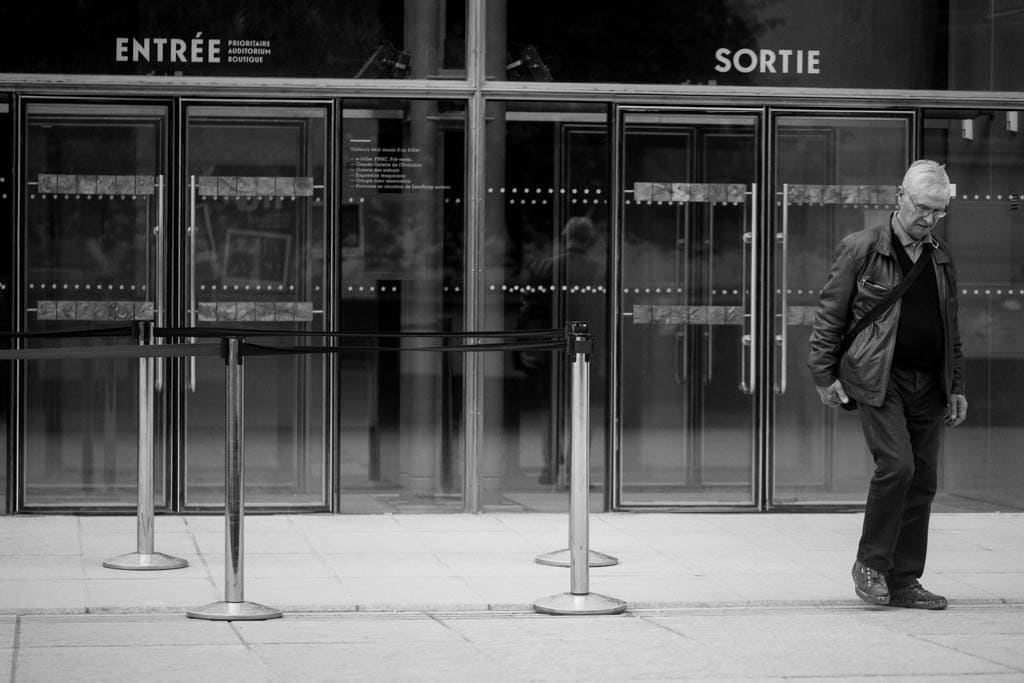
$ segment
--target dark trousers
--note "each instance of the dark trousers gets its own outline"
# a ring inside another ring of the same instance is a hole
[[[913,584],[923,574],[926,558],[930,511],[937,485],[937,459],[941,441],[946,399],[938,374],[892,369],[883,405],[877,408],[861,404],[859,411],[863,433],[875,463],[875,471],[870,483],[857,559],[867,566],[887,574],[890,591]]]

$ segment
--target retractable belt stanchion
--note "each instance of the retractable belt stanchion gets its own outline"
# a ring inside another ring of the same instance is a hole
[[[570,548],[549,552],[536,557],[535,562],[543,565],[563,567],[570,567],[571,543],[571,534],[570,536]],[[588,549],[587,560],[589,567],[602,567],[618,565],[618,561],[616,557]],[[583,335],[589,336],[587,322],[569,322],[566,327],[570,343],[575,343],[576,336]],[[589,405],[589,389],[583,403],[584,408]],[[570,360],[575,362],[575,353],[570,349]],[[576,394],[573,392],[573,409],[576,409]],[[589,369],[589,350],[587,364]]]
[[[125,570],[162,570],[183,568],[189,564],[186,560],[154,551],[154,504],[153,481],[154,438],[153,434],[154,416],[154,365],[156,361],[153,357],[141,357],[138,361],[139,370],[138,387],[138,437],[137,552],[125,554],[103,562],[103,567]],[[153,321],[136,321],[135,330],[139,346],[147,346],[153,344]]]
[[[226,362],[225,383],[226,387],[225,488],[225,600],[212,603],[187,612],[187,617],[212,620],[263,620],[282,617],[282,613],[278,610],[256,603],[244,601],[244,516],[243,403],[244,377],[240,338],[234,337],[222,340],[222,354]]]
[[[592,336],[587,333],[585,324],[571,323],[570,328],[569,350],[571,370],[571,436],[569,534],[570,573],[571,577],[570,592],[538,599],[533,606],[537,612],[560,615],[589,615],[622,613],[627,607],[623,600],[589,592],[589,530],[588,523],[590,422],[589,417],[590,355],[593,345]]]

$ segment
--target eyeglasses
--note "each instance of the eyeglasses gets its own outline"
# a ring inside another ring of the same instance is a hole
[[[946,209],[932,209],[918,204],[909,191],[903,187],[903,191],[911,202],[915,211],[922,215],[927,215],[935,220],[939,220],[943,218],[947,215]]]

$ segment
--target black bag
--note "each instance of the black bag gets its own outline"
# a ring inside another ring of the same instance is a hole
[[[909,288],[917,277],[923,270],[926,264],[930,262],[933,249],[932,245],[926,244],[921,255],[907,274],[888,295],[863,316],[850,331],[842,336],[839,343],[837,357],[840,361],[848,350],[859,333],[895,303]],[[841,403],[840,407],[845,410],[852,411],[858,408],[857,401],[850,396],[847,403]]]

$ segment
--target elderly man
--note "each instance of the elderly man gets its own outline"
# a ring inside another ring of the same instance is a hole
[[[923,588],[919,581],[925,566],[931,504],[937,487],[937,458],[944,425],[957,426],[966,418],[962,351],[958,327],[956,271],[948,247],[931,234],[945,214],[952,190],[944,168],[934,161],[918,160],[909,167],[897,192],[897,208],[885,223],[847,235],[838,245],[829,277],[821,292],[810,341],[809,367],[822,402],[829,406],[858,406],[862,430],[876,467],[869,487],[860,542],[852,572],[857,596],[871,604],[942,610],[948,605],[946,599]],[[910,286],[851,340],[845,354],[840,344],[844,336],[911,272],[918,259],[929,260],[916,270]]]

